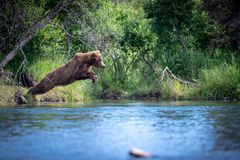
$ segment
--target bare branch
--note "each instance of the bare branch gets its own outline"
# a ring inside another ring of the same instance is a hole
[[[162,77],[161,75],[160,81],[162,82],[165,76],[168,78],[177,80],[178,81],[181,83],[188,85],[195,86],[193,87],[197,87],[200,86],[196,83],[190,82],[177,77],[177,76],[174,75],[171,70],[167,67],[162,71]]]

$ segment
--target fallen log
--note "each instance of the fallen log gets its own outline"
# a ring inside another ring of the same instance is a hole
[[[171,70],[167,67],[164,67],[166,68],[162,71],[162,75],[160,81],[162,82],[164,78],[165,77],[176,80],[183,84],[189,85],[194,87],[198,87],[199,85],[199,84],[192,82],[184,80],[174,75]]]

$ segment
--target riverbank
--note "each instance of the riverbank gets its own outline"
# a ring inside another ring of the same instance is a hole
[[[74,86],[67,86],[63,87],[56,87],[56,89],[52,90],[45,94],[36,96],[37,101],[40,102],[81,102],[90,101],[91,99],[90,97],[79,90],[74,89],[73,90]],[[19,91],[23,93],[24,96],[27,92],[29,90],[25,88],[20,86],[14,85],[0,85],[0,105],[9,104],[15,104],[15,95],[17,91]]]
[[[215,101],[235,102],[239,102],[240,99],[231,99],[228,97],[224,97],[221,99],[206,99],[205,97],[201,97],[199,89],[193,89],[177,90],[176,89],[170,92],[170,89],[161,91],[155,91],[135,92],[130,94],[128,93],[124,93],[111,91],[106,91],[99,97],[91,97],[83,92],[81,93],[79,89],[75,88],[73,83],[73,86],[56,87],[56,88],[52,90],[45,94],[36,96],[37,102],[44,103],[50,103],[75,102],[73,103],[80,102],[89,102],[97,100],[112,101],[121,101],[128,100],[133,101],[131,100],[144,101],[182,101],[189,100],[200,101],[204,100],[210,101],[214,100]],[[0,85],[0,105],[11,105],[16,104],[15,99],[15,93],[20,90],[25,94],[27,93],[27,89],[23,87],[15,85]]]
[[[122,99],[145,100],[209,100],[232,101],[240,101],[240,69],[236,63],[234,64],[225,64],[213,67],[212,69],[206,69],[202,71],[198,80],[196,80],[197,85],[189,85],[177,80],[166,78],[158,83],[150,83],[148,84],[144,83],[138,87],[136,82],[132,84],[135,88],[131,89],[124,89],[111,81],[108,81],[107,77],[102,77],[95,86],[89,80],[79,81],[67,86],[59,86],[50,91],[45,94],[36,96],[38,102],[80,102],[91,101],[97,99],[101,99],[118,100]],[[22,86],[12,72],[5,71],[0,74],[0,104],[10,104],[14,103],[14,99],[15,93],[19,90],[26,94],[27,89]],[[40,71],[36,69],[32,71],[33,77],[39,82],[51,69],[50,68]],[[127,85],[131,84],[130,81]]]

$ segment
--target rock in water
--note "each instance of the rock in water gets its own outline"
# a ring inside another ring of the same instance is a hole
[[[129,153],[131,155],[135,157],[143,158],[146,157],[144,158],[148,157],[151,157],[152,155],[152,154],[146,151],[140,149],[134,148],[130,150]]]

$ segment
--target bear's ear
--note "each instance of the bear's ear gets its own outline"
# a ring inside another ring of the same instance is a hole
[[[93,53],[92,54],[92,58],[97,56],[95,52]]]
[[[91,61],[94,63],[95,62],[97,57],[96,53],[92,53],[91,57]]]
[[[82,53],[76,53],[73,57],[74,61],[75,60],[79,59],[82,55]]]

